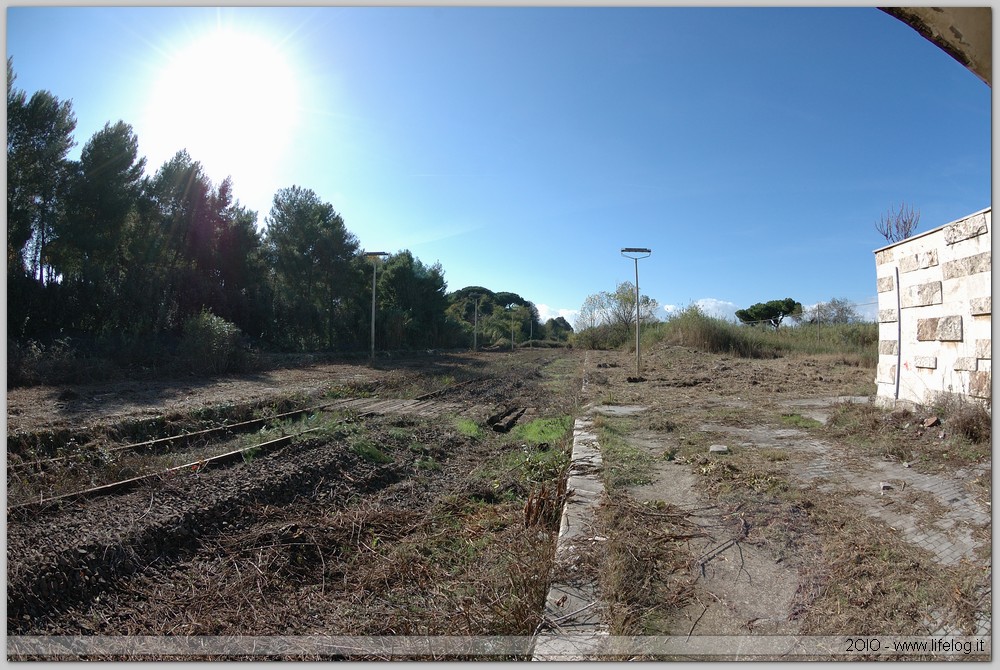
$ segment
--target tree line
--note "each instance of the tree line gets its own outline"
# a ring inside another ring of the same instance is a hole
[[[471,347],[475,317],[469,296],[479,294],[479,344],[492,344],[512,334],[518,343],[530,337],[565,340],[572,329],[562,318],[540,323],[536,307],[519,295],[472,287],[449,293],[440,262],[429,266],[406,249],[377,261],[369,260],[337,211],[310,189],[295,185],[278,191],[260,230],[257,215],[235,200],[231,178],[213,185],[199,162],[182,149],[149,175],[132,126],[122,121],[108,123],[83,145],[78,161],[69,159],[76,123],[71,103],[43,90],[30,95],[16,88],[12,60],[7,61],[8,147],[7,235],[8,341],[22,342],[70,337],[141,358],[181,337],[186,324],[207,314],[236,326],[245,338],[263,348],[285,351],[365,350],[370,336],[372,263],[377,262],[377,348],[388,349]]]

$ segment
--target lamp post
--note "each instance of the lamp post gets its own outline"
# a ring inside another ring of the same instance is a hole
[[[635,264],[636,315],[636,380],[638,381],[640,377],[640,333],[639,329],[640,323],[640,297],[638,275],[638,260],[647,257],[651,255],[651,250],[647,248],[622,248],[621,251],[622,256],[633,259]],[[639,255],[628,255],[630,254],[641,254]]]
[[[377,264],[379,259],[388,256],[388,252],[365,252],[363,256],[372,259],[373,265],[372,300],[371,327],[371,357],[370,361],[372,366],[374,366],[375,354],[375,325],[376,303],[376,286]]]
[[[474,329],[474,352],[477,351],[478,325],[478,313],[479,301],[482,295],[478,294],[470,294],[470,298],[471,297],[475,298],[475,306]]]
[[[510,310],[511,320],[511,341],[512,353],[515,347],[514,340],[514,309],[512,305]]]

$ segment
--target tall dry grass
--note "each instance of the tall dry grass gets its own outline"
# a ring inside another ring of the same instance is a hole
[[[877,363],[878,326],[874,323],[831,324],[825,325],[803,324],[775,329],[768,327],[743,325],[708,316],[695,305],[691,305],[665,321],[647,326],[642,334],[641,346],[649,347],[659,343],[691,347],[713,353],[721,353],[746,358],[772,358],[792,354],[816,355],[821,354],[843,355],[857,361],[858,365],[874,368]]]

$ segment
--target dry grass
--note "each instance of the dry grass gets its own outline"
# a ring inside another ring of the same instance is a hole
[[[976,590],[989,583],[989,575],[966,565],[950,567],[937,564],[929,553],[908,543],[897,533],[888,531],[884,523],[857,512],[854,508],[829,497],[811,508],[809,517],[822,544],[822,575],[813,575],[811,601],[805,609],[802,633],[816,635],[850,635],[857,634],[928,635],[944,624],[961,630],[967,635],[975,634],[975,611],[983,606]]]
[[[602,597],[607,604],[607,623],[613,635],[636,635],[657,634],[657,623],[684,607],[693,596],[696,573],[690,568],[692,557],[687,547],[687,540],[703,536],[703,532],[689,520],[689,514],[670,505],[638,502],[623,492],[618,492],[612,501],[606,500],[598,510],[598,526],[608,539],[604,544],[600,573]]]
[[[947,403],[935,408],[885,410],[869,404],[843,403],[835,407],[825,430],[833,438],[844,441],[861,453],[893,461],[903,461],[918,465],[951,465],[956,466],[987,461],[991,458],[991,417],[982,406],[971,403]]]

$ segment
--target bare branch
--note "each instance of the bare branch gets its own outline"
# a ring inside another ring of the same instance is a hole
[[[902,202],[897,212],[892,209],[885,213],[875,225],[876,229],[888,242],[893,243],[909,238],[915,230],[919,222],[920,212]]]

